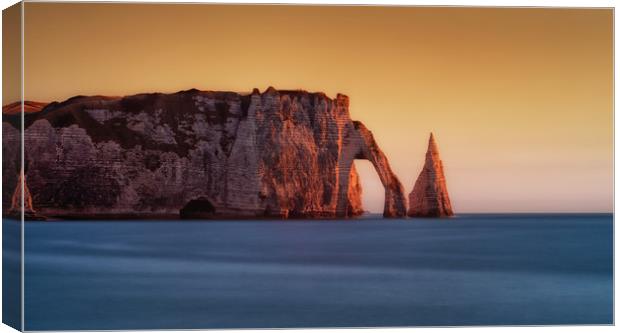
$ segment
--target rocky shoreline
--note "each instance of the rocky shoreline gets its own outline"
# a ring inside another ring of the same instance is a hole
[[[361,187],[352,163],[354,159],[368,159],[374,166],[386,189],[384,217],[401,217],[406,215],[406,201],[402,186],[370,132],[364,125],[349,118],[349,97],[339,94],[333,100],[322,93],[311,93],[300,90],[277,90],[272,87],[261,93],[257,89],[247,95],[230,92],[201,91],[194,89],[171,94],[142,94],[124,97],[78,96],[59,103],[55,102],[25,114],[24,151],[25,166],[23,170],[35,212],[45,216],[71,218],[77,217],[100,218],[115,216],[149,217],[182,215],[186,217],[241,218],[271,217],[282,218],[341,218],[361,215]],[[4,114],[3,121],[3,168],[6,174],[3,178],[4,212],[8,210],[18,182],[20,153],[14,142],[19,142],[19,114]],[[27,103],[34,106],[45,104]]]
[[[442,164],[434,138],[431,133],[425,165],[409,197],[409,209],[402,185],[391,169],[387,158],[376,143],[372,134],[363,124],[350,118],[348,97],[339,93],[333,100],[323,93],[312,93],[301,90],[277,90],[271,87],[262,93],[256,89],[248,95],[231,92],[190,90],[169,94],[155,93],[118,97],[96,96],[77,96],[59,103],[25,102],[24,169],[19,168],[20,154],[21,102],[3,107],[3,210],[5,217],[21,217],[21,179],[25,180],[25,220],[40,220],[48,218],[101,220],[108,219],[337,219],[360,216],[364,212],[361,197],[363,191],[352,160],[365,159],[372,163],[385,189],[384,217],[445,217],[453,215],[445,184]]]

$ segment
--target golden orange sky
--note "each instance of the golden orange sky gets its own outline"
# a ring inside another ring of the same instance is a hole
[[[612,90],[613,77],[612,42],[613,11],[609,9],[531,9],[399,7],[178,5],[25,3],[25,99],[41,101],[63,100],[74,95],[123,95],[144,92],[171,92],[191,88],[248,92],[256,87],[263,91],[269,86],[325,92],[332,97],[339,92],[351,97],[351,118],[363,121],[373,132],[408,194],[423,165],[429,131],[435,132],[446,171],[448,188],[456,212],[536,212],[613,211]],[[372,211],[382,211],[383,190],[368,162],[356,162],[363,181],[365,206]],[[4,96],[5,103],[19,96]]]

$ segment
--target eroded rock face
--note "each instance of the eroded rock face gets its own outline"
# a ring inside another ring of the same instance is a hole
[[[2,184],[3,212],[9,212],[12,207],[12,199],[19,181],[21,158],[21,133],[17,128],[6,122],[3,122],[2,135]],[[3,116],[4,121],[7,116]],[[20,128],[19,124],[16,125]]]
[[[354,164],[351,167],[348,190],[348,206],[345,215],[348,216],[356,216],[361,215],[365,212],[362,203],[362,188],[359,177]]]
[[[16,184],[14,193],[11,198],[11,206],[7,213],[6,217],[17,219],[34,220],[46,220],[46,217],[40,215],[34,210],[32,201],[32,197],[29,190],[23,171],[21,171],[19,176],[17,184]],[[24,201],[22,206],[22,198]],[[22,209],[23,207],[23,215],[22,213]]]
[[[440,158],[436,142],[432,133],[431,133],[427,150],[425,164],[422,171],[415,183],[414,188],[409,195],[409,205],[408,215],[412,217],[445,217],[454,215],[451,205],[446,185],[442,162]]]
[[[368,159],[373,163],[386,189],[385,216],[404,216],[406,204],[401,184],[392,172],[384,155],[375,143],[371,133],[361,124],[350,120],[348,96],[338,95],[334,100],[321,93],[310,93],[303,91],[280,91],[270,88],[261,94],[255,89],[249,96],[235,93],[191,90],[172,94],[145,94],[116,98],[98,96],[73,98],[61,103],[50,103],[41,112],[25,114],[25,168],[34,208],[45,216],[93,217],[131,217],[178,216],[181,210],[187,215],[222,217],[343,217],[361,214],[361,188],[352,161],[357,158]],[[3,119],[4,134],[15,135],[16,119],[6,115]],[[10,150],[9,141],[3,138],[3,150]],[[3,166],[9,167],[17,161],[9,159]]]
[[[11,198],[11,203],[10,212],[14,214],[21,212],[22,208],[22,197],[24,200],[23,208],[25,213],[34,213],[32,198],[29,189],[25,180],[23,170],[19,175],[17,184],[16,184],[14,193]],[[23,189],[23,195],[21,194]]]

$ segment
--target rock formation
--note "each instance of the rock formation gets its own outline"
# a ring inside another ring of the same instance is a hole
[[[348,204],[345,216],[354,216],[363,215],[364,211],[362,203],[362,187],[359,178],[359,176],[355,168],[355,165],[351,165],[351,169],[350,173],[348,191]]]
[[[409,195],[409,205],[408,216],[415,217],[445,217],[454,215],[452,209],[446,185],[442,162],[440,158],[436,142],[431,132],[429,140],[425,163],[423,169],[415,183],[413,190]]]
[[[23,169],[19,174],[18,181],[15,187],[15,191],[11,198],[11,204],[10,208],[8,212],[8,216],[15,218],[21,219],[22,215],[21,213],[23,208],[23,217],[28,220],[44,220],[44,217],[36,213],[33,207],[32,198],[24,176]],[[22,197],[24,201],[24,203],[22,207]],[[22,189],[23,191],[23,198],[22,195]]]
[[[358,176],[352,164],[354,159],[369,159],[377,170],[386,191],[384,217],[397,217],[406,215],[406,202],[402,187],[370,132],[361,123],[350,120],[348,97],[340,94],[333,100],[324,94],[301,91],[278,91],[271,87],[261,94],[256,88],[251,94],[191,90],[170,94],[142,94],[124,97],[78,96],[60,103],[51,103],[40,111],[25,114],[25,168],[34,208],[45,216],[92,218],[142,218],[169,216],[227,218],[260,217],[339,217],[354,216],[363,212]],[[2,180],[13,192],[18,171],[19,151],[9,145],[19,137],[19,115],[6,114],[3,118],[3,167],[7,176]]]
[[[22,207],[22,202],[21,204],[22,196],[22,188],[23,190],[24,205],[23,207],[25,212],[34,212],[31,195],[26,183],[25,184],[24,174],[22,170],[19,175],[18,181],[13,195],[11,199],[11,205],[10,210],[13,212],[17,212],[21,211]]]
[[[47,104],[47,103],[36,102],[32,101],[24,101],[23,109],[25,113],[32,113],[41,111]],[[2,111],[3,115],[15,115],[20,113],[22,109],[22,102],[15,102],[10,104],[3,106]]]

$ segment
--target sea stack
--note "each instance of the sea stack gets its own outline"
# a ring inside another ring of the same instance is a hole
[[[30,213],[34,213],[32,202],[32,198],[29,190],[26,184],[23,170],[21,170],[19,176],[17,184],[13,195],[11,199],[11,203],[10,212],[17,214],[21,211],[22,207],[21,201],[22,199],[22,188],[24,193],[23,194],[24,202],[23,209],[26,214]]]
[[[424,167],[415,183],[413,190],[409,195],[409,205],[408,216],[413,217],[448,217],[454,215],[451,205],[446,185],[442,162],[440,158],[436,142],[433,134],[431,132],[429,140],[425,163]]]
[[[32,201],[32,197],[26,182],[23,170],[21,170],[19,176],[17,184],[13,195],[11,199],[11,206],[7,215],[11,217],[17,218],[21,218],[21,213],[22,207],[21,203],[22,197],[22,188],[24,201],[23,209],[24,209],[23,213],[24,219],[29,220],[45,220],[45,217],[38,214],[34,210]]]

